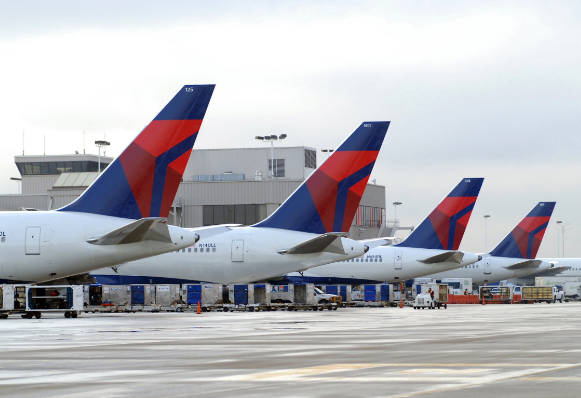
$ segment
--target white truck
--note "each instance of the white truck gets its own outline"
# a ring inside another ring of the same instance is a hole
[[[535,286],[561,286],[563,290],[565,299],[579,299],[580,296],[577,289],[581,286],[581,277],[558,277],[555,276],[551,277],[535,277]]]
[[[317,288],[314,288],[314,298],[315,304],[327,304],[332,303],[341,304],[341,297],[337,295],[333,294],[328,294]]]
[[[270,295],[272,303],[279,304],[298,304],[321,305],[333,303],[341,304],[341,297],[337,295],[324,293],[323,291],[313,286],[313,284],[307,284],[304,286],[295,286],[291,284],[287,285],[273,285]],[[306,291],[301,294],[301,289]]]

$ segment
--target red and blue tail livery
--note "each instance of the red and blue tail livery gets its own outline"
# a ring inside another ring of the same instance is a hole
[[[315,170],[301,186],[268,218],[253,226],[258,227],[276,228],[319,234],[330,232],[348,232],[353,220],[386,134],[390,122],[364,122],[345,140],[319,168]]]
[[[556,202],[539,202],[531,211],[501,242],[497,247],[490,252],[492,256],[516,258],[529,259],[535,259],[547,227],[555,206]]]
[[[410,235],[410,236],[397,246],[429,249],[452,250],[458,250],[483,182],[484,178],[466,178],[461,181],[452,191],[422,223]]]
[[[136,219],[148,217],[167,217],[183,175],[214,89],[215,85],[188,85],[183,87],[165,107],[122,153],[95,181],[76,201],[58,210],[90,213],[123,218]]]

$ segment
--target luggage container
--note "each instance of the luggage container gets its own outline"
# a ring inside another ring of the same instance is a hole
[[[314,283],[307,283],[305,284],[298,284],[294,285],[294,293],[293,302],[294,304],[309,305],[315,305],[314,294]]]
[[[238,305],[245,305],[254,304],[254,285],[250,284],[237,284],[229,286],[229,297],[231,304]]]
[[[364,301],[367,302],[376,302],[377,300],[377,285],[364,285],[363,292],[364,290]]]
[[[94,284],[92,285],[84,285],[84,308],[85,312],[116,312],[118,304],[124,306],[128,303],[128,294],[127,299],[123,299],[126,289],[125,286],[105,286],[98,284]],[[109,299],[111,295],[119,297],[115,303]],[[110,289],[114,289],[112,295]],[[104,291],[106,292],[104,298]]]
[[[15,304],[15,296],[14,285],[4,285],[0,286],[0,319],[6,319],[9,313],[14,310]]]
[[[40,313],[45,312],[64,312],[65,317],[71,317],[75,318],[80,314],[83,309],[84,294],[82,285],[53,285],[51,286],[26,286],[26,314],[22,317],[30,318],[35,317],[40,318]]]
[[[271,295],[272,289],[270,284],[266,283],[264,284],[254,284],[254,304],[265,305],[271,305]]]
[[[384,284],[378,285],[379,287],[379,301],[383,303],[394,303],[394,290],[391,285],[390,285],[386,283]]]
[[[219,284],[214,284],[207,283],[203,284],[186,284],[182,285],[182,301],[187,305],[197,307],[198,302],[202,305],[210,306],[211,305],[222,304],[224,300],[222,296],[223,285]]]
[[[526,303],[545,302],[550,303],[554,302],[554,286],[522,286],[522,293],[521,302]]]
[[[511,304],[513,299],[513,288],[506,286],[479,286],[479,298],[480,302],[485,301],[485,304]]]
[[[161,306],[163,310],[167,310],[174,309],[170,307],[181,303],[180,288],[180,284],[169,284],[167,285],[155,285],[155,304]]]
[[[277,304],[290,303],[294,302],[294,287],[293,283],[288,285],[273,285],[271,288],[271,303]]]

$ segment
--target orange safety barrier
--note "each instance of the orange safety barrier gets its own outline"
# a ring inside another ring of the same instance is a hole
[[[448,295],[448,303],[451,304],[477,304],[479,303],[479,299],[477,295]]]

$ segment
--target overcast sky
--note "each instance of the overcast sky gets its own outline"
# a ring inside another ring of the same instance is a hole
[[[581,70],[581,2],[493,1],[480,2],[430,1],[291,1],[287,2],[255,1],[6,1],[0,0],[0,133],[0,193],[16,193],[14,155],[22,153],[22,132],[26,154],[42,154],[45,135],[47,155],[82,151],[84,130],[88,152],[97,153],[91,142],[106,137],[112,144],[107,154],[117,156],[184,84],[217,84],[196,148],[256,147],[255,135],[287,133],[286,146],[302,145],[332,149],[365,120],[392,120],[392,124],[371,178],[387,188],[388,218],[393,218],[393,201],[404,202],[397,210],[403,225],[417,225],[463,177],[486,177],[461,249],[484,252],[484,214],[490,214],[488,229],[489,251],[540,201],[558,201],[538,256],[557,256],[556,219],[571,223],[566,235],[566,257],[581,256],[580,174]]]

